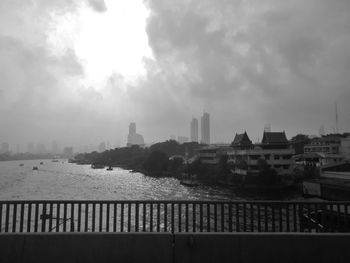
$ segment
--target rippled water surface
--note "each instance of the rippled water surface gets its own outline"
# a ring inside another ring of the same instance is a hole
[[[131,173],[127,170],[116,168],[112,171],[108,171],[104,169],[91,169],[89,165],[81,165],[71,164],[64,160],[57,162],[53,162],[50,160],[43,160],[44,164],[39,166],[40,160],[32,160],[30,161],[18,161],[0,162],[0,199],[5,200],[28,199],[43,199],[60,200],[64,199],[75,200],[140,200],[168,200],[173,199],[180,200],[231,200],[254,199],[259,198],[255,196],[244,196],[235,194],[234,190],[228,188],[207,186],[191,187],[182,186],[177,179],[171,178],[156,178],[148,177],[140,173]],[[32,170],[33,166],[38,166],[38,171]],[[25,166],[19,166],[22,162]]]

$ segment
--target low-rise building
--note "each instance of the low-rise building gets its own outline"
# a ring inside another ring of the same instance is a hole
[[[217,146],[213,145],[200,149],[198,152],[198,156],[202,164],[210,164],[214,165],[219,163],[222,156],[228,153],[232,148],[229,146]]]
[[[330,135],[328,136],[324,136],[320,138],[316,138],[312,139],[310,143],[304,146],[304,154],[301,154],[294,156],[295,162],[302,165],[319,167],[323,169],[341,165],[344,161],[344,158],[346,154],[346,139],[344,142],[344,153],[342,150],[341,143],[343,139],[340,136]]]
[[[188,141],[188,137],[182,136],[178,136],[178,142],[181,144],[189,142]]]
[[[337,165],[342,164],[344,159],[342,155],[338,154],[333,154],[318,152],[308,152],[310,153],[299,154],[301,155],[296,155],[293,157],[295,161],[296,164],[306,166],[312,166],[324,168],[332,167]]]
[[[325,137],[317,138],[311,140],[310,144],[305,145],[304,148],[304,153],[318,153],[335,154],[339,154],[340,143],[341,141],[340,137],[334,136],[329,136]]]
[[[348,138],[342,138],[340,144],[340,153],[344,158],[345,160],[349,161],[350,159],[350,137],[346,137]]]
[[[294,162],[292,158],[294,150],[290,148],[288,141],[284,132],[264,132],[263,138],[261,144],[252,144],[247,134],[236,134],[235,138],[232,144],[232,150],[226,154],[228,154],[228,162],[234,166],[243,160],[247,163],[247,172],[253,174],[259,174],[258,159],[264,159],[271,169],[272,167],[277,173],[282,175],[287,174],[291,174],[293,170],[293,166]]]

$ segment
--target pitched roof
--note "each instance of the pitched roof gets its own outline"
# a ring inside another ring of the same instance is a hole
[[[264,132],[262,142],[262,144],[268,144],[272,145],[281,144],[288,144],[288,140],[287,140],[285,132]]]
[[[236,146],[241,145],[251,145],[252,143],[252,142],[249,138],[246,132],[245,132],[241,134],[236,134],[233,143],[232,141],[232,145]]]

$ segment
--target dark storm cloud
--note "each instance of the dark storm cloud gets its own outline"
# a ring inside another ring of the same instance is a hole
[[[193,112],[204,109],[210,111],[220,126],[221,133],[225,139],[230,137],[229,132],[247,129],[259,136],[265,123],[272,123],[272,128],[288,130],[290,135],[300,131],[315,133],[321,124],[327,124],[330,130],[333,123],[334,101],[340,103],[343,128],[349,130],[349,116],[345,113],[350,111],[350,105],[346,102],[350,99],[349,76],[350,54],[348,50],[350,43],[350,16],[350,2],[341,0],[335,1],[279,1],[275,0],[257,1],[167,1],[145,1],[151,12],[147,27],[149,42],[157,62],[157,74],[150,74],[148,90],[157,90],[153,97],[154,101],[167,100],[181,118],[184,108]],[[177,101],[181,101],[181,108],[176,106]],[[222,140],[219,136],[213,140]]]
[[[63,22],[71,22],[69,14],[78,13],[83,9],[90,8],[100,13],[99,18],[106,14],[107,7],[104,1],[90,0],[75,1],[71,0],[60,1],[38,0],[34,1],[4,0],[0,2],[0,115],[2,122],[0,140],[14,142],[20,140],[22,144],[34,141],[58,139],[70,143],[83,143],[109,137],[125,141],[128,123],[136,120],[140,132],[148,142],[166,139],[170,134],[189,136],[189,123],[192,117],[200,117],[204,109],[211,114],[212,141],[231,141],[235,133],[247,130],[253,139],[260,137],[264,124],[271,123],[274,130],[286,130],[290,137],[298,132],[316,133],[322,123],[329,132],[334,124],[334,102],[338,101],[340,128],[350,131],[350,73],[350,1],[346,0],[289,0],[285,1],[275,0],[200,0],[196,1],[184,0],[146,0],[145,4],[150,12],[146,29],[153,58],[144,58],[146,74],[130,84],[125,77],[116,72],[100,87],[84,83],[86,73],[83,62],[76,55],[74,44],[56,54],[48,42],[48,32],[55,28],[55,17],[63,17]]]

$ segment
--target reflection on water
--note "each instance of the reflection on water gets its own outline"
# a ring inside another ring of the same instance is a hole
[[[0,200],[14,200],[18,199],[31,200],[37,199],[62,200],[174,200],[231,200],[260,199],[260,197],[243,194],[235,192],[231,189],[215,186],[201,186],[192,188],[181,185],[177,179],[171,178],[154,178],[145,176],[139,173],[130,173],[126,170],[120,168],[116,168],[112,171],[108,171],[104,169],[91,169],[89,165],[79,165],[67,163],[66,160],[58,162],[51,162],[51,160],[43,160],[44,164],[39,166],[40,160],[32,161],[20,161],[0,162]],[[38,166],[38,171],[32,170],[33,166]],[[25,166],[20,166],[21,162]]]

